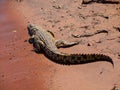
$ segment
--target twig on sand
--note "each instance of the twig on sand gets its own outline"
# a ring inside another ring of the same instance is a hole
[[[106,4],[120,4],[120,1],[118,0],[83,0],[83,4],[89,4],[94,2]]]
[[[97,30],[97,31],[93,33],[92,32],[90,33],[86,33],[81,35],[77,35],[73,34],[71,35],[75,38],[88,37],[101,33],[107,33],[108,35],[108,31],[106,30]]]

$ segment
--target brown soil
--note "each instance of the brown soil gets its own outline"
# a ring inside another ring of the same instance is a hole
[[[86,4],[81,5],[81,0],[24,0],[21,2],[16,2],[16,0],[0,0],[0,29],[1,27],[0,34],[0,90],[110,90],[116,87],[120,89],[120,4],[116,4],[108,3],[105,4],[101,3],[95,3],[97,2]],[[40,25],[47,30],[51,30],[55,35],[55,39],[63,39],[69,41],[81,41],[80,44],[73,47],[67,48],[61,48],[60,51],[68,53],[102,53],[108,55],[113,59],[115,65],[113,69],[111,64],[107,62],[98,62],[79,65],[68,66],[62,65],[57,64],[51,61],[46,57],[42,54],[38,54],[33,51],[33,47],[27,41],[29,37],[26,26],[28,22],[33,23]],[[86,34],[90,34],[94,34],[93,36],[85,37],[80,37],[81,35]],[[108,33],[101,32],[103,33],[95,34],[94,33],[99,30],[103,30]]]

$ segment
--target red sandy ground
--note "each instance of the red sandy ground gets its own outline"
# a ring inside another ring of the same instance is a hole
[[[94,3],[86,5],[81,5],[79,0],[24,0],[20,3],[13,0],[1,0],[0,3],[0,90],[111,90],[115,86],[120,89],[120,33],[119,28],[120,30],[120,4],[102,4]],[[108,55],[113,59],[115,65],[113,69],[111,64],[107,62],[98,62],[81,65],[65,66],[57,64],[51,61],[44,56],[44,54],[37,54],[33,51],[33,47],[27,41],[29,37],[26,27],[28,22],[37,24],[48,30],[48,29],[52,31],[57,39],[64,39],[70,41],[82,40],[80,44],[73,47],[64,49],[60,49],[60,51],[68,53],[102,53]],[[94,32],[97,30],[105,30],[109,31],[107,36],[106,33],[101,33],[90,37],[80,38],[76,38],[72,37],[72,34],[79,35],[83,34],[85,32]]]

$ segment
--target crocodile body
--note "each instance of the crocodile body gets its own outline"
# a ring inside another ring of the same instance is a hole
[[[48,31],[45,30],[40,27],[37,26],[32,24],[29,24],[27,28],[28,28],[29,35],[31,36],[29,40],[29,43],[33,44],[34,50],[39,53],[41,51],[43,51],[46,56],[53,61],[59,64],[67,65],[71,65],[82,64],[91,62],[102,61],[107,61],[111,63],[112,65],[113,63],[113,62],[111,58],[109,56],[101,54],[69,54],[61,52],[57,49],[60,47],[64,47],[71,46],[79,44],[79,42],[73,42],[69,43],[63,40],[55,40],[54,38],[54,34],[52,32]]]

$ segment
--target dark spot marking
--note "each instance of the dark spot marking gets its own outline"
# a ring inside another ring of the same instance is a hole
[[[83,59],[86,59],[87,57],[87,55],[83,55],[85,54],[82,55]]]
[[[80,55],[76,58],[79,60],[81,60],[81,55]]]
[[[71,59],[75,60],[76,57],[72,55],[71,58]]]
[[[71,64],[69,60],[65,60],[67,61],[65,62],[68,66],[69,65]]]
[[[64,55],[63,58],[64,59],[68,58]]]

